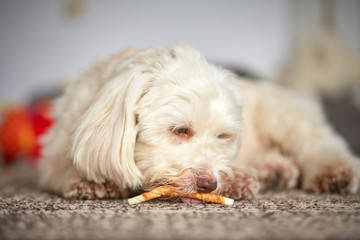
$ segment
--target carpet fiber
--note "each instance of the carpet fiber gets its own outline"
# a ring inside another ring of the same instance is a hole
[[[232,206],[223,206],[212,204],[201,204],[195,205],[158,201],[153,201],[138,205],[131,206],[124,200],[81,201],[65,200],[57,196],[39,191],[36,187],[36,172],[28,171],[0,171],[0,239],[170,239],[179,239],[183,240],[198,239],[360,239],[360,195],[330,195],[322,194],[318,195],[297,191],[261,194],[255,199],[248,201],[238,201]]]

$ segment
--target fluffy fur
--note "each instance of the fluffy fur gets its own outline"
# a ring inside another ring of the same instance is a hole
[[[54,115],[56,121],[46,139],[41,165],[40,184],[43,188],[70,198],[86,199],[127,197],[138,190],[148,190],[160,185],[171,184],[187,193],[201,191],[218,193],[238,199],[250,198],[261,189],[277,189],[294,188],[299,184],[302,189],[318,192],[354,193],[358,188],[359,176],[358,163],[342,138],[335,133],[326,121],[318,105],[285,89],[264,83],[253,83],[239,78],[230,72],[209,64],[200,53],[188,46],[179,45],[170,49],[155,47],[144,49],[128,49],[92,66],[67,88],[64,94],[56,103]]]

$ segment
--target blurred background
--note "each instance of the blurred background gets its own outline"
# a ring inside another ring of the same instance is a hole
[[[126,47],[143,47],[155,45],[170,46],[177,43],[188,43],[201,51],[209,61],[235,71],[240,74],[254,78],[277,82],[318,98],[323,102],[327,113],[335,126],[351,142],[353,150],[360,153],[360,69],[360,0],[200,0],[196,1],[140,0],[105,1],[87,0],[0,0],[0,110],[1,114],[0,149],[12,148],[7,158],[13,158],[15,153],[22,148],[33,151],[37,136],[44,132],[51,122],[48,112],[51,107],[46,100],[52,99],[62,88],[67,80],[93,61],[107,56]],[[29,135],[33,137],[22,139],[20,135]],[[32,153],[35,157],[39,153]]]

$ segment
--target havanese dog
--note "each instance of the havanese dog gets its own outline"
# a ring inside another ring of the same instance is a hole
[[[128,197],[139,191],[149,190],[162,185],[172,185],[185,193],[208,192],[220,194],[236,199],[250,198],[260,191],[268,189],[277,190],[299,187],[304,190],[316,192],[354,193],[358,189],[359,177],[359,161],[351,152],[342,137],[335,133],[326,120],[319,105],[286,89],[268,83],[247,81],[226,70],[208,63],[200,53],[187,45],[177,45],[172,48],[153,47],[144,49],[127,49],[93,65],[68,87],[62,97],[56,101],[54,113],[55,123],[46,138],[40,169],[40,184],[42,188],[68,198],[83,199],[95,199]],[[186,198],[181,198],[185,203],[194,201]]]

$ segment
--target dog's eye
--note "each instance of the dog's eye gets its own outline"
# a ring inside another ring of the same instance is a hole
[[[193,130],[191,128],[185,127],[171,127],[171,130],[173,134],[181,138],[187,139],[191,138],[194,134]]]
[[[226,140],[227,139],[231,139],[232,137],[232,135],[228,133],[221,133],[223,134],[219,134],[217,137],[218,139],[222,139]]]

